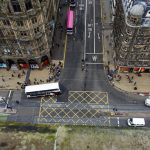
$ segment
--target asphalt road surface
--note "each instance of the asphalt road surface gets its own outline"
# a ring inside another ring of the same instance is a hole
[[[102,107],[107,108],[109,113],[114,107],[118,109],[119,112],[124,111],[144,111],[149,112],[149,108],[144,106],[144,100],[145,98],[130,94],[119,91],[112,87],[107,78],[107,74],[105,70],[103,64],[102,33],[100,0],[78,0],[76,8],[74,9],[75,15],[75,22],[74,35],[67,35],[67,45],[65,61],[65,66],[61,74],[60,81],[63,94],[59,97],[52,103],[53,99],[44,100],[40,98],[31,99],[27,99],[23,92],[16,92],[12,94],[16,96],[9,99],[10,103],[17,111],[17,113],[8,117],[9,122],[11,120],[20,122],[43,123],[51,123],[74,124],[101,125],[114,126],[126,126],[127,117],[106,117],[102,110]],[[150,116],[146,116],[146,126],[150,126]],[[15,103],[17,96],[20,97],[20,101],[19,105]],[[96,91],[103,94],[96,94],[98,93],[92,95],[91,93]],[[9,93],[2,93],[3,95],[7,95]],[[98,96],[98,99],[94,98]]]
[[[77,3],[77,7],[74,9],[75,13],[75,28],[74,35],[68,35],[67,48],[66,52],[65,67],[61,75],[61,79],[60,81],[62,85],[62,89],[64,90],[64,94],[58,99],[61,101],[67,101],[68,93],[70,91],[99,91],[108,93],[109,103],[116,104],[139,103],[143,103],[144,99],[143,97],[121,92],[112,87],[107,78],[107,74],[104,68],[103,64],[102,33],[101,17],[100,11],[101,13],[100,0],[79,0]],[[81,65],[84,64],[84,67]]]

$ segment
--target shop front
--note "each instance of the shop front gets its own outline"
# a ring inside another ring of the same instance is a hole
[[[41,58],[41,63],[42,67],[49,65],[49,60],[47,56],[46,55]]]
[[[40,68],[38,64],[35,60],[32,59],[28,61],[29,63],[29,67],[32,69],[39,69]]]
[[[23,69],[28,69],[29,68],[29,64],[27,63],[22,59],[18,59],[17,62],[18,62],[18,66]]]
[[[125,73],[150,73],[150,67],[131,67],[123,66],[119,66],[117,67],[118,71],[118,72],[122,73],[120,72]]]
[[[7,66],[1,58],[0,61],[0,68],[7,68]]]

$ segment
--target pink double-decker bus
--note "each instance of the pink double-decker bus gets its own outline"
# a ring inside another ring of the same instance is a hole
[[[74,11],[69,9],[67,15],[67,34],[72,35],[73,34],[74,22]]]

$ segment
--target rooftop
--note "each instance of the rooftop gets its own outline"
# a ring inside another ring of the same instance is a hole
[[[122,0],[123,7],[126,19],[126,23],[130,26],[133,27],[150,27],[150,0]]]

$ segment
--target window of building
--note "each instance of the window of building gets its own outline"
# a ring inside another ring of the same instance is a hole
[[[41,52],[44,51],[44,45],[43,45],[39,47],[39,51]]]
[[[14,36],[14,32],[11,30],[7,30],[6,32],[7,36]]]
[[[23,36],[27,36],[27,32],[25,31],[20,31],[20,35]]]
[[[148,44],[150,42],[150,38],[148,38],[147,41]]]
[[[16,21],[16,22],[18,26],[23,26],[23,24],[24,26],[23,21]]]
[[[35,34],[39,32],[39,27],[37,27],[35,28],[34,29]]]
[[[26,11],[27,10],[29,10],[33,8],[31,1],[32,0],[25,0]]]
[[[31,20],[33,24],[37,23],[37,18],[35,17],[31,19]]]
[[[10,21],[8,20],[3,20],[3,24],[9,26],[10,26]]]
[[[3,45],[7,44],[6,43],[6,40],[2,39],[0,39],[0,46]]]
[[[14,12],[21,12],[20,4],[19,4],[18,0],[11,0],[11,2]]]
[[[11,11],[8,3],[7,8],[9,13],[11,13]]]

